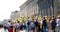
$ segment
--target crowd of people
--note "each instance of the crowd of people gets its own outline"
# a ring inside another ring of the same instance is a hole
[[[7,23],[6,23],[3,25],[4,27],[5,32],[6,32],[6,28],[9,32],[14,32],[12,31],[17,32],[18,32],[22,30],[27,30],[24,32],[60,32],[60,17],[53,17],[47,20],[46,18],[45,20],[45,17],[42,18],[38,20],[39,19],[29,19],[28,17],[28,20],[23,21],[25,22],[21,22],[17,20],[17,22],[14,22],[10,21]]]

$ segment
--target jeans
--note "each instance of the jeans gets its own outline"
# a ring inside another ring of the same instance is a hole
[[[43,26],[43,32],[46,32],[46,26]]]
[[[4,31],[7,32],[8,28],[6,27],[4,27]]]
[[[56,32],[60,32],[60,26],[57,26],[56,28]]]
[[[28,24],[26,27],[26,32],[30,32],[30,28]]]

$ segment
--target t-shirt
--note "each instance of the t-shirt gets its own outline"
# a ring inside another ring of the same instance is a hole
[[[34,27],[35,26],[34,22],[31,22],[31,27]]]
[[[60,19],[57,19],[56,24],[57,22],[57,26],[60,26]]]

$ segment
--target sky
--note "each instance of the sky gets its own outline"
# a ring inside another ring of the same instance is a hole
[[[16,10],[20,11],[20,8],[19,7],[26,1],[28,0],[0,0],[0,21],[3,21],[5,19],[10,19],[10,15],[12,11],[16,11]]]

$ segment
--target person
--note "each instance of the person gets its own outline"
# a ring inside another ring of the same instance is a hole
[[[53,18],[51,24],[53,32],[55,32],[56,25],[57,23],[56,22],[56,18]]]
[[[6,22],[3,26],[4,27],[4,31],[7,32],[8,29],[7,24]]]
[[[16,32],[16,25],[17,25],[15,21],[13,25],[13,26],[15,30],[14,31]]]
[[[34,23],[35,25],[35,31],[37,32],[38,30],[38,19],[35,19]]]
[[[28,32],[28,24],[27,26],[28,21],[27,20],[25,21],[26,25],[26,32]]]
[[[26,28],[26,23],[24,21],[23,26],[24,31]]]
[[[34,21],[35,23],[34,18],[30,23],[30,27],[31,31],[35,32],[35,26]]]
[[[42,19],[38,19],[38,32],[42,32]]]
[[[43,32],[46,32],[47,25],[47,21],[44,16],[43,21]]]
[[[6,24],[6,28],[8,29],[9,32],[9,28],[11,24],[11,23],[10,19]]]
[[[28,19],[27,22],[28,20],[27,25],[27,32],[30,32],[30,19],[28,17]]]
[[[20,30],[23,30],[23,24],[24,23],[20,22]]]
[[[48,32],[52,32],[51,27],[51,17],[47,22],[47,26]]]
[[[19,27],[20,27],[19,23],[21,22],[17,21],[16,26],[16,32],[19,32],[20,31]]]
[[[38,21],[38,31],[36,32],[40,32],[40,23]]]
[[[13,23],[11,21],[11,25],[9,27],[9,32],[13,32],[14,31],[13,27]]]
[[[43,27],[42,18],[40,21],[40,32],[42,32],[42,25]]]
[[[57,31],[55,32],[60,32],[60,18],[59,16],[56,20],[57,26],[56,24]]]

